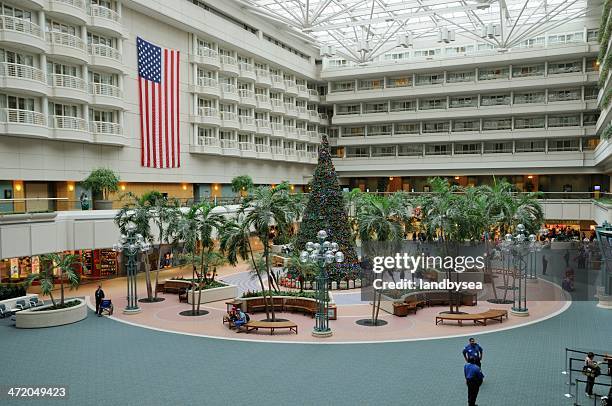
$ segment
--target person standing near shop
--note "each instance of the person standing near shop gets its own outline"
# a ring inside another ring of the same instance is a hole
[[[468,389],[468,406],[477,406],[476,402],[479,391],[479,389],[483,382],[484,376],[479,366],[475,362],[475,358],[469,358],[466,363],[464,367],[464,375],[466,380],[466,384]]]
[[[101,304],[102,300],[105,296],[103,289],[102,291],[101,285],[98,285],[97,289],[95,292],[96,309],[96,313],[100,318],[102,314]]]
[[[481,362],[483,354],[483,348],[476,342],[475,338],[469,338],[469,343],[464,348],[462,353],[466,362],[469,362],[470,359],[473,359],[475,364],[480,368],[481,366]]]

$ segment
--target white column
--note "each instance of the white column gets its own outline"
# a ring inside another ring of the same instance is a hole
[[[52,124],[50,121],[49,113],[48,96],[44,95],[41,100],[41,110],[44,117],[48,122],[47,123],[48,126],[51,126]]]

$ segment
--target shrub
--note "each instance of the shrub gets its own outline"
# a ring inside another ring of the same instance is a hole
[[[93,193],[102,193],[102,200],[107,200],[110,193],[119,191],[119,177],[111,169],[105,168],[99,168],[93,170],[86,179],[82,182],[84,187],[92,190]]]
[[[7,283],[5,284],[0,284],[0,300],[4,300],[11,299],[18,297],[25,296],[26,294],[26,283]]]

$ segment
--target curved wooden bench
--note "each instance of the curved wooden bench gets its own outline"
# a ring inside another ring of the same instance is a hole
[[[293,331],[297,334],[298,332],[298,327],[296,323],[289,321],[279,321],[275,322],[263,321],[250,321],[244,325],[247,333],[248,333],[254,330],[263,329],[269,329],[273,336],[275,329],[288,329],[290,332]]]
[[[440,314],[435,317],[436,325],[441,324],[446,320],[449,321],[457,321],[460,326],[462,326],[464,321],[473,321],[474,325],[482,324],[486,326],[488,320],[494,320],[498,321],[502,323],[504,317],[508,318],[508,314],[507,310],[501,309],[490,309],[486,311],[481,313],[465,314]]]

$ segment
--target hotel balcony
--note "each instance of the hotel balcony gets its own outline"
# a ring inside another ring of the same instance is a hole
[[[269,71],[265,69],[256,69],[256,84],[263,87],[270,87],[271,85],[271,80]]]
[[[22,136],[42,138],[49,138],[50,136],[46,118],[42,113],[34,111],[6,108],[0,109],[0,132],[4,135]]]
[[[125,68],[122,62],[122,54],[116,49],[109,46],[98,44],[89,44],[88,47],[90,58],[90,65],[109,69],[117,73],[122,73]]]
[[[285,82],[282,76],[278,75],[272,75],[270,76],[271,82],[271,90],[276,91],[280,91],[285,92],[286,88],[285,86]]]
[[[245,81],[255,82],[256,80],[256,74],[254,66],[248,63],[243,62],[239,62],[239,75],[240,79],[247,80]]]
[[[117,12],[107,7],[94,4],[90,4],[88,8],[90,17],[90,25],[95,26],[97,30],[104,32],[110,35],[125,37],[125,34],[121,22],[121,17]]]
[[[80,64],[89,63],[90,58],[87,52],[87,48],[85,42],[80,38],[70,34],[59,32],[46,32],[46,39],[49,46],[48,53],[62,58],[69,58],[74,63]]]
[[[122,127],[118,123],[108,122],[92,121],[90,124],[90,130],[94,137],[94,141],[97,143],[111,145],[123,146],[128,144],[127,137],[124,136]]]
[[[6,15],[2,15],[0,18],[0,42],[13,44],[31,52],[38,53],[47,51],[47,43],[44,37],[43,32],[40,26],[30,21],[19,18]]]
[[[45,75],[43,71],[37,68],[31,66],[5,62],[1,62],[0,65],[0,87],[7,90],[12,91],[31,93],[42,95],[47,93],[47,84],[45,80]]]
[[[89,91],[91,100],[91,104],[111,108],[115,108],[124,109],[123,93],[119,87],[103,83],[89,83]]]
[[[84,0],[48,0],[48,8],[46,12],[50,17],[56,16],[73,24],[84,25],[88,22],[89,18],[87,11],[87,6]]]
[[[216,79],[205,77],[198,77],[196,85],[190,85],[190,92],[218,98],[221,94],[221,89]]]
[[[196,63],[201,66],[210,69],[220,69],[221,63],[219,57],[218,52],[212,49],[205,47],[199,47],[196,54],[189,54],[190,62]]]
[[[270,98],[266,95],[262,94],[257,94],[255,95],[256,101],[256,105],[255,109],[257,110],[264,111],[270,111],[272,110],[272,106]]]
[[[76,102],[85,103],[89,103],[89,97],[87,84],[84,79],[74,76],[58,74],[50,74],[48,77],[48,83],[51,88],[49,95],[50,97],[59,98]]]
[[[245,106],[252,107],[252,108],[256,107],[257,104],[254,92],[252,90],[244,89],[240,89],[238,90],[239,98],[239,104]]]
[[[216,126],[221,126],[221,120],[220,115],[218,109],[211,107],[198,107],[198,114],[191,117],[190,121],[201,124],[204,124]]]
[[[220,63],[221,61],[220,71],[227,75],[232,76],[239,76],[240,72],[240,69],[236,60],[233,56],[221,55],[219,57]]]
[[[226,83],[222,83],[221,86],[221,100],[233,103],[237,103],[240,101],[240,97],[238,91],[238,90],[235,85]]]
[[[92,142],[94,141],[92,133],[90,132],[85,119],[77,117],[67,116],[58,116],[52,115],[50,118],[50,128],[53,134],[53,138],[60,140],[83,142]]]

